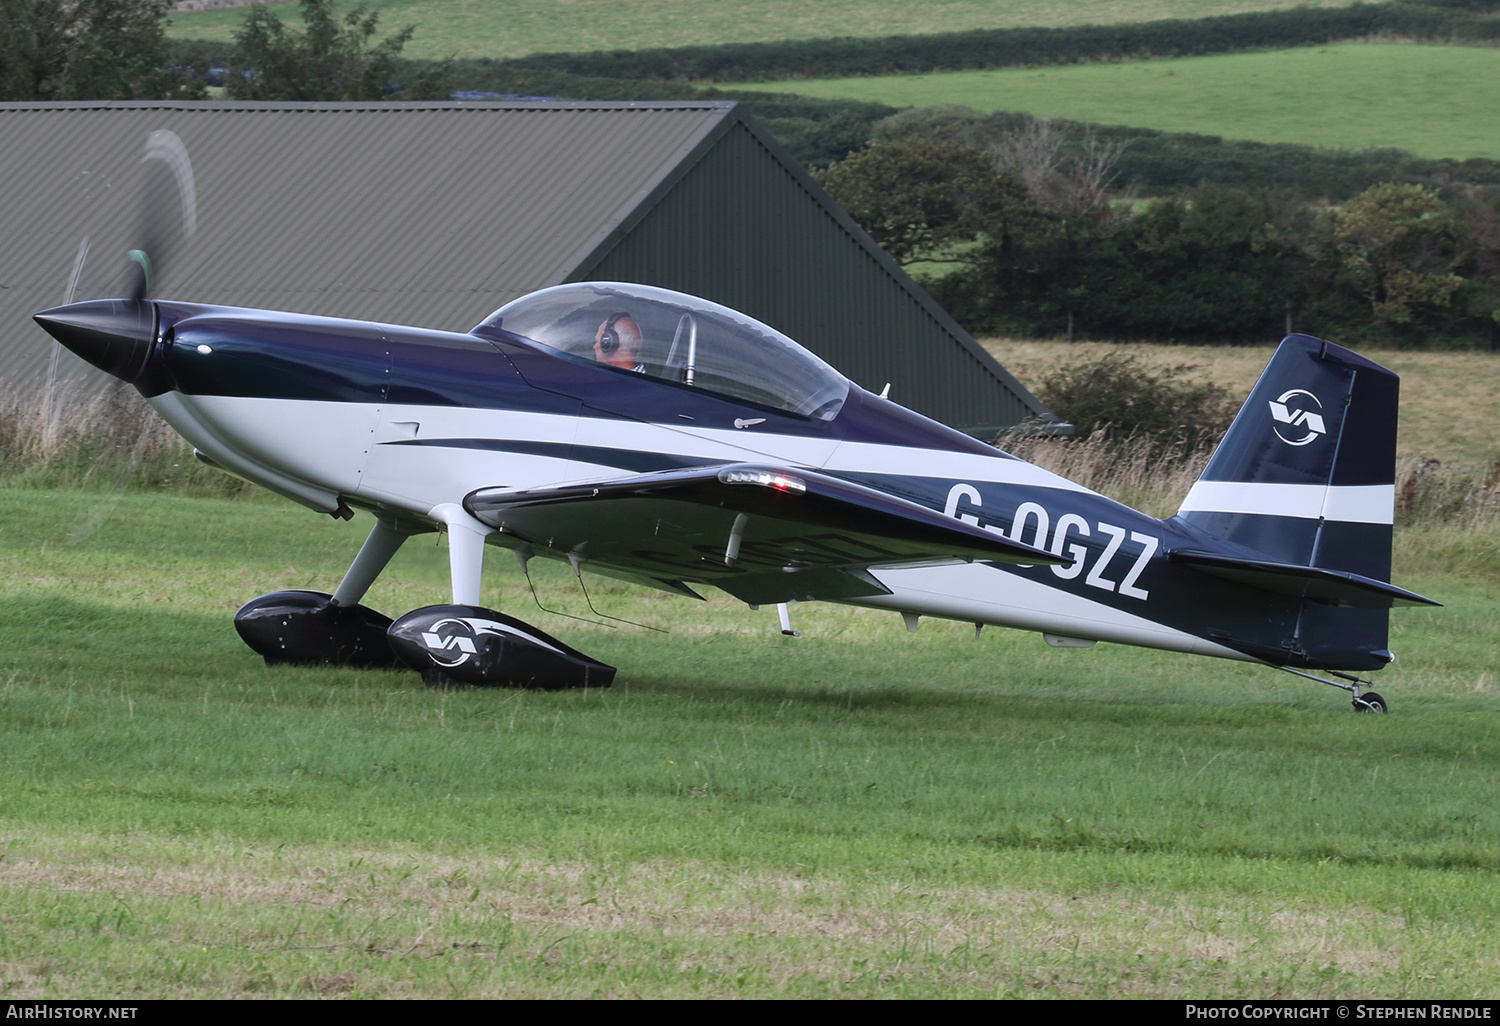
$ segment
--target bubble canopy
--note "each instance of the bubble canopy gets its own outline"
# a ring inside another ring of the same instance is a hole
[[[852,386],[841,374],[783,334],[733,309],[687,295],[645,285],[595,282],[560,285],[526,295],[497,310],[479,325],[514,334],[576,361],[695,388],[768,409],[823,421],[832,420],[842,407]]]

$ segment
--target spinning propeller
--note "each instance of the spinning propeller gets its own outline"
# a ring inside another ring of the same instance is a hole
[[[140,384],[155,344],[156,313],[149,298],[185,242],[196,232],[196,196],[192,168],[185,146],[174,132],[159,130],[149,133],[145,147],[134,247],[128,251],[124,297],[73,302],[89,251],[89,239],[82,240],[70,278],[66,305],[37,314],[35,319],[64,346],[93,365],[126,382]]]
[[[156,307],[149,298],[196,229],[196,193],[191,162],[182,140],[170,130],[151,131],[145,143],[135,221],[120,298],[88,298],[76,302],[92,243],[86,236],[80,243],[66,288],[64,305],[34,315],[38,323],[62,345],[94,366],[131,385],[150,387],[149,375],[157,331]],[[139,434],[128,456],[112,476],[106,500],[97,504],[68,534],[75,539],[95,533],[135,476],[150,441],[156,418],[142,403],[143,414]],[[58,350],[53,350],[42,408],[44,444],[52,444],[58,417]]]
[[[196,195],[192,167],[186,148],[176,134],[166,130],[156,130],[148,135],[143,161],[145,165],[137,236],[141,247],[128,252],[133,276],[131,298],[138,300],[147,298],[172,258],[180,253],[181,247],[196,232]],[[176,207],[181,217],[175,223],[171,215]],[[169,226],[178,227],[178,231],[169,230]]]

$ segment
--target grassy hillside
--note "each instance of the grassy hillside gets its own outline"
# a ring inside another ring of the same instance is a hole
[[[405,55],[417,58],[507,58],[546,52],[571,52],[848,36],[874,37],[898,34],[944,32],[978,28],[1055,27],[1088,24],[1118,24],[1172,18],[1193,18],[1303,6],[1340,7],[1348,0],[1073,0],[1063,3],[1023,0],[998,5],[990,0],[932,0],[928,3],[901,5],[882,0],[743,0],[706,4],[692,0],[651,0],[631,5],[602,0],[374,0],[366,5],[381,14],[381,23],[389,32],[412,24],[419,28]],[[170,33],[173,38],[227,42],[244,17],[243,9],[174,13]],[[285,20],[297,22],[296,3],[269,4]]]
[[[1500,92],[1500,49],[1386,44],[1353,44],[1186,59],[870,78],[798,81],[794,90],[810,96],[877,101],[895,106],[959,104],[978,110],[1015,110],[1044,117],[1334,148],[1398,147],[1428,157],[1500,159],[1500,113],[1491,99]],[[743,87],[785,92],[786,82]]]

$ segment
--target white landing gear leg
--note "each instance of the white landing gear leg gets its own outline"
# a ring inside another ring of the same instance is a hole
[[[393,522],[377,518],[376,523],[332,597],[332,605],[347,607],[357,605],[373,583],[412,532],[402,530]]]
[[[788,607],[788,603],[778,603],[777,607],[781,630],[781,633],[786,636],[797,637],[803,637],[802,632],[794,630],[791,626]]]
[[[443,504],[433,509],[430,515],[446,525],[448,535],[451,587],[451,600],[454,605],[480,606],[481,578],[485,538],[493,531],[472,517],[458,504]]]

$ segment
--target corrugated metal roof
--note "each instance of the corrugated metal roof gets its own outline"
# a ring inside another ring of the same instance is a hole
[[[90,241],[77,298],[120,293],[137,223],[145,138],[157,128],[176,132],[191,155],[197,194],[197,234],[161,275],[155,294],[184,299],[465,330],[503,303],[538,287],[586,277],[614,277],[691,291],[745,310],[780,327],[871,388],[894,380],[898,402],[960,426],[1007,425],[1047,412],[886,256],[777,144],[730,102],[326,104],[135,102],[0,104],[0,174],[8,189],[0,214],[0,387],[26,388],[44,379],[52,345],[29,315],[62,302],[82,239]],[[64,353],[64,369],[84,366]]]
[[[7,182],[0,241],[0,376],[12,382],[32,380],[46,365],[47,349],[29,314],[62,301],[79,242],[91,239],[82,295],[117,291],[134,231],[145,140],[153,129],[170,129],[182,139],[193,161],[199,231],[158,282],[157,293],[191,300],[375,319],[465,331],[498,305],[556,280],[569,256],[645,192],[733,108],[728,103],[550,103],[324,104],[168,103],[0,104],[0,181]],[[17,335],[36,342],[35,347],[14,345]]]

